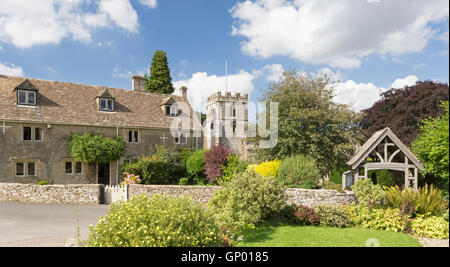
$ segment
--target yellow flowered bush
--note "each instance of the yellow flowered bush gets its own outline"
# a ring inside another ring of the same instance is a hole
[[[411,228],[415,235],[423,237],[437,238],[442,239],[449,239],[449,224],[443,217],[431,216],[418,215],[412,222]]]
[[[278,174],[281,162],[279,160],[275,159],[276,160],[265,162],[264,162],[254,167],[254,171],[258,174],[259,174],[265,177],[269,176],[272,177],[276,177]]]
[[[142,195],[131,198],[128,202],[117,202],[111,205],[106,217],[100,219],[96,226],[90,226],[91,232],[87,242],[88,246],[95,247],[202,247],[215,246],[219,245],[219,230],[210,211],[206,209],[200,204],[187,197],[180,198],[157,195],[149,197],[145,195]]]
[[[404,228],[404,224],[400,215],[400,210],[395,208],[375,208],[371,209],[360,205],[351,205],[346,208],[346,211],[350,216],[354,225],[357,226],[377,230],[385,230],[395,232],[401,232]],[[410,218],[411,224],[411,234],[423,237],[446,239],[449,239],[449,223],[442,217],[434,216],[430,216],[430,213],[425,215],[418,215],[414,218]]]

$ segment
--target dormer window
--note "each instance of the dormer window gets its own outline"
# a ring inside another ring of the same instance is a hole
[[[178,105],[174,99],[172,98],[174,97],[169,97],[162,100],[161,106],[164,112],[167,117],[175,117],[179,115],[179,110]]]
[[[171,116],[173,117],[178,116],[179,108],[178,110],[178,105],[174,104],[172,105],[166,105],[166,109],[165,107],[166,112],[166,116]]]
[[[99,109],[101,111],[110,112],[114,112],[115,110],[115,100],[113,96],[109,93],[108,89],[105,89],[97,96]]]
[[[28,105],[35,106],[36,104],[36,93],[35,91],[19,90],[17,91],[18,99],[18,104],[21,105]]]
[[[100,98],[100,110],[103,111],[113,112],[114,110],[114,101],[115,100],[111,99]]]
[[[37,96],[38,90],[29,80],[25,80],[24,82],[15,88],[15,89],[17,96],[17,104],[19,105],[32,106],[36,106],[37,104]]]
[[[173,116],[177,116],[178,114],[178,105],[176,104],[174,104],[170,106],[170,115]]]

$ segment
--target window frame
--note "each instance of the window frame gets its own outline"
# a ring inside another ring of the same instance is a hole
[[[180,145],[186,145],[187,143],[187,138],[184,133],[177,132],[176,134],[175,132],[174,142],[175,144]]]
[[[140,130],[133,130],[129,129],[128,131],[127,129],[127,134],[126,139],[128,144],[137,144],[141,143],[141,137]],[[137,141],[136,139],[137,136]],[[131,141],[130,139],[131,137]]]
[[[35,91],[19,89],[17,91],[17,105],[26,106],[36,106],[37,104],[37,92]],[[25,94],[25,101],[23,102],[20,101],[20,94],[23,93]],[[30,103],[30,94],[34,95],[33,96],[33,101],[34,102]]]
[[[165,105],[165,115],[168,117],[178,117],[179,115],[179,109],[180,111],[178,104],[175,103],[170,105]]]
[[[99,109],[100,111],[109,112],[115,112],[115,101],[114,99],[106,98],[99,98]],[[105,104],[105,108],[102,108],[102,104],[103,100]],[[108,108],[110,107],[109,103],[111,103],[111,109]]]
[[[83,163],[81,162],[73,162],[75,163],[74,174],[77,175],[83,174]],[[77,167],[78,163],[80,167],[80,172],[78,172],[78,167],[77,169],[78,165]]]
[[[64,164],[64,171],[65,175],[73,175],[73,162],[71,161],[65,161]],[[70,174],[68,171],[67,173],[68,169],[68,164],[70,164]]]
[[[18,177],[25,177],[26,171],[25,166],[25,162],[19,161],[21,162],[16,162],[14,163],[14,167],[15,169],[14,168],[15,176]],[[18,174],[18,168],[17,168],[19,164],[22,164],[22,174]]]
[[[27,166],[26,171],[27,176],[34,177],[38,176],[36,174],[36,162],[27,162],[26,165]],[[33,164],[33,174],[30,174],[30,164]]]
[[[23,125],[22,128],[22,138],[21,136],[22,141],[27,142],[43,142],[44,140],[44,128],[39,126],[37,126]],[[25,139],[25,128],[30,128],[30,139],[28,140]],[[40,139],[36,139],[36,129],[40,129],[37,131],[40,131]]]
[[[38,161],[36,161],[23,159],[21,160],[14,161],[14,166],[13,164],[14,170],[14,176],[18,178],[31,177],[38,177]],[[21,163],[22,167],[23,174],[18,174],[17,169],[18,171],[18,167]],[[31,175],[30,173],[30,169],[31,171],[30,165],[34,166],[33,167],[32,170],[33,170]]]
[[[63,160],[63,169],[64,175],[68,175],[72,176],[77,175],[82,175],[84,171],[83,164],[83,163],[79,161],[67,160]],[[70,163],[71,165],[70,170],[71,168],[71,172],[69,174],[67,171],[67,164]],[[80,164],[81,170],[81,172],[77,172],[77,164]]]
[[[175,104],[172,104],[170,107],[170,115],[175,117],[178,116],[179,110],[178,106],[175,102]]]

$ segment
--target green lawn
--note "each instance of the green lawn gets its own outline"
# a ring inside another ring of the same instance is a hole
[[[366,247],[366,242],[370,239],[378,239],[380,247],[419,247],[420,245],[416,239],[403,233],[399,233],[366,229],[362,228],[346,228],[342,229],[338,228],[294,226],[285,225],[283,226],[264,226],[248,232],[244,236],[244,240],[235,244],[239,247]]]

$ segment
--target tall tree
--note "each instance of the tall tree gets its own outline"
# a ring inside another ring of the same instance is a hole
[[[423,119],[430,117],[437,117],[445,111],[440,105],[441,102],[449,99],[449,88],[448,84],[430,81],[417,82],[416,85],[407,87],[400,89],[392,89],[382,94],[382,99],[376,103],[370,108],[363,111],[365,116],[362,122],[362,127],[364,128],[367,139],[375,132],[386,127],[390,127],[406,145],[410,145],[417,135],[419,124]]]
[[[270,156],[280,158],[300,154],[310,156],[315,159],[322,173],[326,174],[331,170],[339,166],[345,165],[346,160],[353,154],[355,146],[362,140],[359,125],[360,115],[351,110],[349,106],[333,103],[334,89],[326,75],[305,75],[293,71],[284,73],[281,81],[271,84],[263,96],[262,100],[270,102],[278,102],[279,117],[278,134],[278,144],[272,149],[259,150],[262,156]]]
[[[444,101],[441,106],[446,110],[444,114],[436,118],[424,120],[420,127],[420,133],[412,145],[412,149],[425,164],[425,173],[432,174],[440,179],[440,185],[448,194],[449,188],[449,101]]]
[[[150,76],[148,79],[146,86],[146,90],[150,92],[167,94],[171,94],[175,91],[173,86],[167,59],[166,52],[161,50],[157,50],[153,56],[150,71]]]

